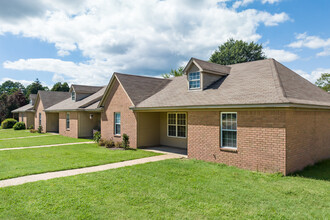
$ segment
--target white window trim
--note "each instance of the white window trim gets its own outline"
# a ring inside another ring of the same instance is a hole
[[[223,149],[228,149],[237,150],[238,146],[238,142],[237,127],[238,116],[237,112],[221,112],[220,119],[220,127],[221,125],[220,134],[221,144],[220,148]],[[222,123],[222,115],[224,114],[236,114],[236,130],[225,129],[225,131],[236,131],[236,147],[224,147],[223,144],[223,139],[222,134],[223,136],[222,130],[223,132]]]
[[[66,113],[66,130],[70,130],[70,113]],[[67,126],[68,124],[68,114],[69,116],[69,127]]]
[[[189,72],[188,75],[188,89],[191,90],[200,90],[201,88],[202,83],[201,79],[202,77],[201,76],[201,72],[200,71],[196,71],[194,72]],[[199,79],[189,80],[189,75],[193,73],[199,73],[200,78]],[[190,82],[193,81],[191,82],[195,81],[199,81],[200,82],[200,86],[195,88],[190,88]]]
[[[21,113],[21,122],[24,122],[24,113]]]
[[[187,137],[187,113],[185,112],[168,112],[167,115],[167,137],[173,138],[177,138],[186,139]],[[185,120],[186,118],[185,123],[186,121],[185,125],[178,125],[177,122],[177,115],[179,114],[185,114]],[[185,132],[185,137],[179,137],[178,134],[178,126],[184,126],[186,127]],[[169,114],[176,114],[176,124],[169,124],[168,121]],[[169,133],[169,125],[175,125],[176,127],[176,136],[170,136]]]
[[[120,125],[120,132],[121,132],[122,128],[121,130],[121,113],[119,112],[114,112],[114,135],[117,136],[121,136],[121,133],[118,133],[117,133],[116,129],[116,125]],[[120,116],[120,123],[116,123],[116,114],[119,114]]]
[[[76,92],[74,91],[72,92],[71,93],[71,99],[74,101],[76,101]],[[74,95],[74,100],[73,97],[73,93]]]

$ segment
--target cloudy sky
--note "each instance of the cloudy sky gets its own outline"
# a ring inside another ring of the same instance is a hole
[[[27,84],[38,78],[47,85],[60,81],[66,81],[70,83],[106,85],[113,72],[158,76],[186,63],[192,57],[208,60],[214,50],[229,38],[258,42],[263,44],[267,56],[274,58],[303,76],[313,82],[319,77],[321,72],[330,72],[330,17],[328,13],[330,1],[326,0],[311,1],[306,0],[148,0],[34,0],[12,0],[8,1],[0,1],[0,82],[9,79]]]

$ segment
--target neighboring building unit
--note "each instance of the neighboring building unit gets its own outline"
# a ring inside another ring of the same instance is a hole
[[[18,114],[18,118],[19,122],[24,122],[26,126],[26,128],[28,128],[32,126],[34,127],[34,116],[35,112],[33,107],[36,99],[37,94],[30,94],[29,98],[30,100],[30,102],[28,104],[21,107],[12,111],[13,114]]]

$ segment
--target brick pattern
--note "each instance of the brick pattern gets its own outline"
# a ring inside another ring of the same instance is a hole
[[[136,113],[129,109],[132,104],[124,90],[115,78],[113,86],[111,90],[108,95],[104,105],[104,110],[101,115],[101,134],[102,138],[108,139],[113,138],[114,141],[122,141],[122,136],[114,136],[114,112],[121,112],[121,135],[125,133],[130,137],[130,146],[133,148],[137,148],[137,118]]]
[[[231,110],[228,112],[237,112],[237,152],[224,151],[220,149],[220,111],[192,111],[188,112],[188,157],[207,161],[216,162],[251,170],[267,172],[281,172],[285,175],[285,143],[286,139],[285,124],[285,111],[276,111],[278,110],[266,111],[248,110],[244,111],[240,110],[239,111]]]
[[[304,110],[291,110],[286,112],[287,140],[287,172],[291,173],[295,171],[300,170],[309,165],[312,165],[317,162],[326,159],[330,159],[330,111]]]
[[[78,138],[78,112],[70,112],[70,128],[68,131],[66,128],[66,116],[67,112],[60,112],[59,115],[59,134],[65,136],[76,138]]]
[[[34,118],[35,122],[34,121],[35,129],[38,129],[39,125],[39,113],[41,113],[41,125],[43,129],[43,133],[47,132],[47,128],[46,123],[47,122],[46,113],[44,111],[44,107],[42,101],[39,99],[37,102],[35,114]]]

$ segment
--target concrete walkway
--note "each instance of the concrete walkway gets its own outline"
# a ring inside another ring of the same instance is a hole
[[[48,147],[61,146],[71,145],[84,144],[91,144],[96,142],[88,141],[90,142],[77,142],[71,143],[57,144],[47,145],[33,146],[23,147],[7,148],[0,149],[0,151],[17,150],[25,149],[42,148]]]
[[[57,134],[50,134],[48,135],[44,135],[32,136],[20,137],[10,138],[6,138],[0,139],[0,141],[11,140],[18,139],[33,138],[45,137],[50,136],[59,135]]]
[[[163,155],[144,158],[139,159],[131,160],[115,163],[90,167],[76,169],[60,171],[44,173],[40,174],[26,176],[9,179],[0,181],[0,188],[3,187],[19,185],[26,183],[39,181],[42,180],[47,180],[62,177],[72,176],[80,174],[91,173],[95,172],[108,170],[113,169],[140,164],[159,161],[164,160],[177,158],[181,158],[184,156],[177,154],[172,153]]]

